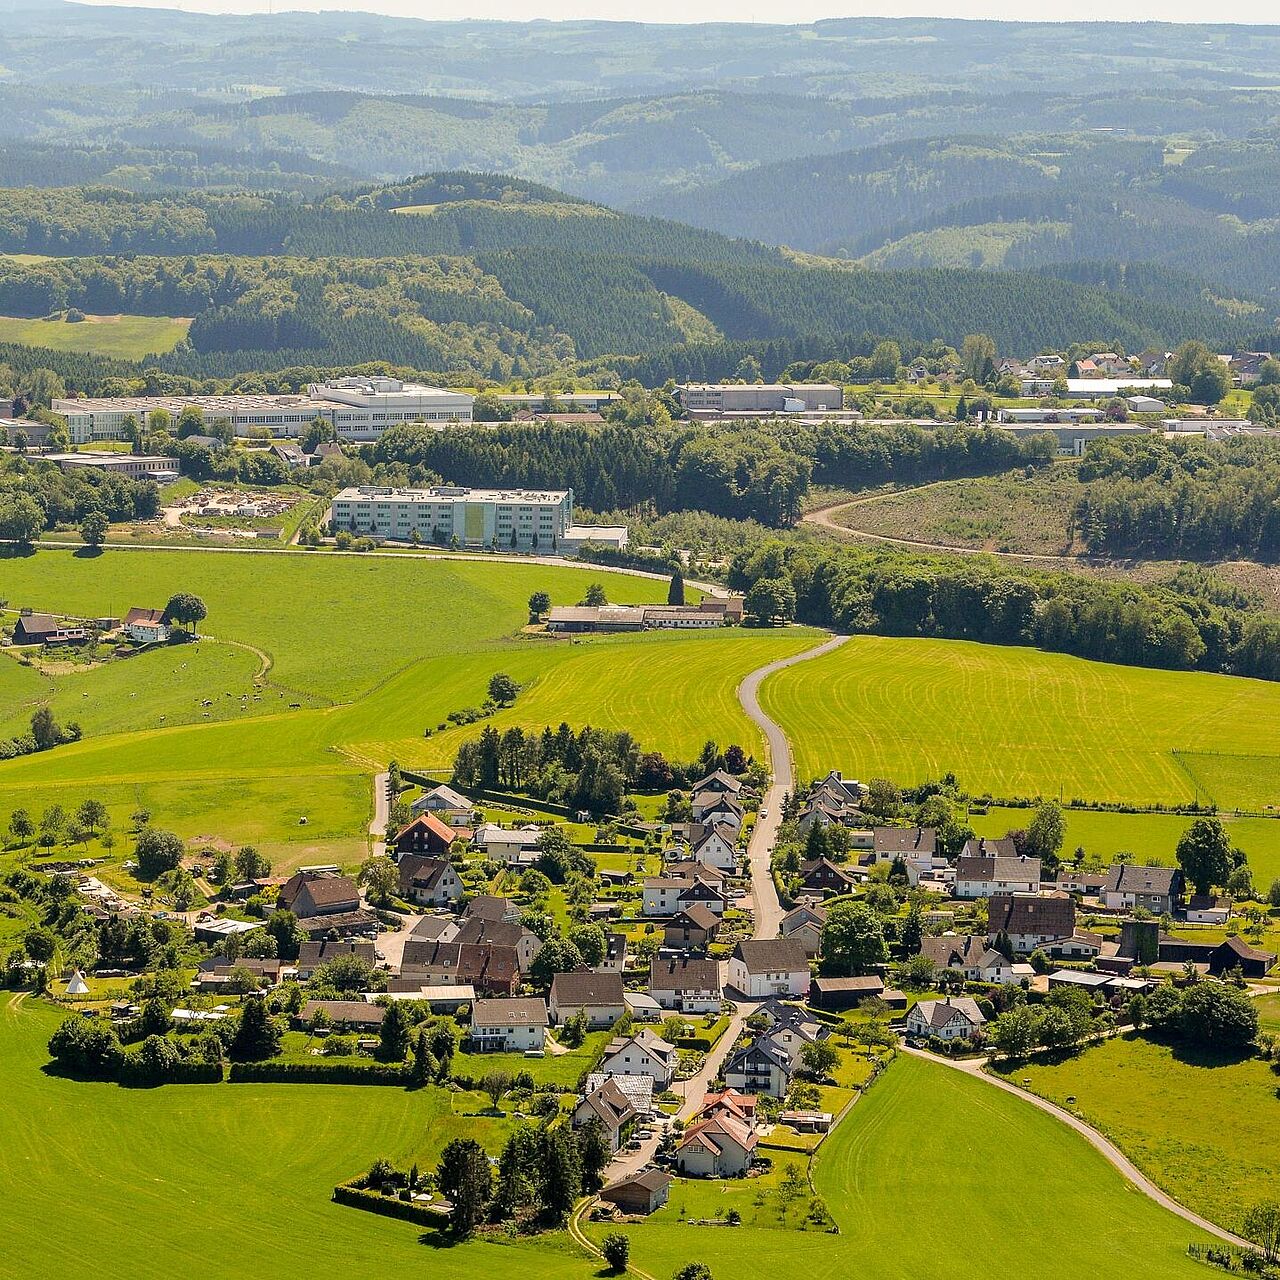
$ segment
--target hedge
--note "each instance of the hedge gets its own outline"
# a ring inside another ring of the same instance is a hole
[[[395,1197],[385,1196],[377,1192],[344,1184],[340,1184],[334,1188],[332,1198],[335,1203],[389,1217],[422,1225],[440,1227],[448,1218],[438,1210],[431,1209],[419,1203],[403,1201]]]
[[[118,1076],[119,1083],[129,1085],[193,1084],[210,1084],[221,1083],[223,1079],[223,1064],[198,1061],[179,1061],[158,1076],[149,1072],[131,1055],[125,1055]]]
[[[359,1066],[350,1063],[332,1062],[303,1063],[265,1061],[232,1064],[227,1079],[233,1083],[322,1083],[408,1086],[413,1083],[412,1069],[408,1065],[382,1064]]]

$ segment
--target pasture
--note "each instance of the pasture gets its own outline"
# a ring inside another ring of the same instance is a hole
[[[1261,811],[1280,802],[1280,762],[1270,728],[1280,711],[1280,686],[1267,682],[1206,673],[1174,672],[1101,663],[1033,649],[944,640],[856,636],[834,652],[775,674],[762,687],[762,706],[786,729],[795,753],[798,779],[806,780],[836,768],[861,779],[882,775],[904,785],[954,772],[965,789],[976,795],[1161,803],[1213,800],[1221,807]],[[1231,767],[1210,772],[1203,763],[1228,758]],[[1183,760],[1193,755],[1195,776]]]
[[[84,320],[72,323],[62,319],[30,319],[0,316],[0,341],[67,352],[89,353],[135,361],[148,355],[168,353],[186,338],[191,323],[190,319],[136,315],[86,315]]]
[[[406,766],[447,767],[460,740],[480,734],[483,724],[438,731],[450,711],[482,704],[490,675],[504,670],[525,686],[516,704],[483,723],[496,726],[588,723],[633,733],[640,742],[681,759],[694,758],[710,736],[758,753],[761,739],[736,702],[735,687],[751,669],[812,644],[813,633],[728,631],[587,638],[574,643],[521,634],[530,592],[546,588],[557,603],[578,600],[595,580],[618,600],[664,600],[666,583],[596,570],[423,558],[116,551],[91,558],[46,550],[2,562],[10,605],[94,615],[123,613],[131,603],[163,604],[177,589],[200,594],[209,610],[201,642],[50,678],[0,658],[0,725],[21,729],[37,703],[50,698],[58,716],[82,721],[87,737],[78,743],[0,765],[0,816],[16,807],[73,806],[90,795],[107,803],[118,826],[139,803],[185,838],[257,844],[282,869],[314,861],[354,862],[364,855],[371,808],[371,774],[393,756]]]
[[[1241,1213],[1257,1201],[1280,1199],[1280,1172],[1275,1163],[1274,1141],[1280,1119],[1275,1076],[1269,1064],[1255,1058],[1222,1062],[1136,1035],[1109,1039],[1058,1063],[1021,1065],[1009,1073],[1013,1079],[1063,1106],[1068,1095],[1076,1097],[1075,1111],[1114,1141],[1147,1176],[1186,1206],[1226,1228],[1239,1230]]]
[[[331,1188],[384,1156],[404,1166],[415,1160],[428,1167],[450,1137],[474,1136],[495,1153],[505,1139],[506,1121],[466,1115],[488,1104],[476,1094],[357,1086],[223,1084],[140,1089],[73,1081],[44,1073],[47,1039],[63,1013],[6,995],[0,1007],[0,1091],[6,1099],[4,1140],[0,1145],[0,1183],[9,1231],[0,1262],[0,1277],[55,1275],[70,1280],[95,1280],[107,1273],[162,1280],[178,1272],[216,1270],[232,1249],[246,1274],[327,1280],[385,1271],[441,1278],[472,1270],[497,1280],[586,1280],[595,1269],[563,1235],[531,1241],[478,1242],[452,1249],[418,1227],[332,1204]]]
[[[1183,1254],[1195,1232],[1133,1190],[1083,1139],[1038,1110],[947,1067],[900,1056],[820,1148],[813,1172],[814,1186],[841,1229],[838,1235],[750,1226],[735,1229],[680,1225],[676,1198],[648,1222],[630,1228],[633,1262],[662,1279],[691,1259],[708,1264],[715,1275],[740,1280],[774,1280],[779,1275],[857,1276],[872,1280],[928,1280],[971,1273],[979,1254],[984,1275],[1045,1274],[1060,1280],[1093,1280],[1104,1258],[1107,1273],[1143,1280],[1194,1280],[1202,1271]],[[1088,1223],[1088,1230],[1061,1230],[1062,1223]],[[609,1228],[592,1227],[597,1239]]]

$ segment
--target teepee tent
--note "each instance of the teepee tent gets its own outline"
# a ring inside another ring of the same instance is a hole
[[[69,996],[84,996],[90,994],[90,990],[81,971],[77,969],[73,973],[72,977],[69,981],[66,994]]]

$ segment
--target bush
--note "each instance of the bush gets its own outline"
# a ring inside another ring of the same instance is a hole
[[[124,1051],[114,1030],[95,1019],[74,1016],[64,1021],[53,1034],[48,1044],[49,1052],[59,1064],[74,1071],[102,1078],[114,1078],[124,1060]]]
[[[258,1062],[235,1063],[231,1067],[227,1078],[234,1083],[327,1083],[407,1086],[413,1083],[411,1068],[407,1065],[376,1064],[362,1065],[338,1062],[311,1062],[305,1063],[264,1061]]]
[[[630,1251],[629,1237],[622,1233],[611,1233],[605,1236],[601,1246],[603,1259],[612,1271],[621,1273],[627,1269]]]

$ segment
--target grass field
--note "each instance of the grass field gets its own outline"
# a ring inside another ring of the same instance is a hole
[[[546,588],[557,603],[579,600],[591,582],[601,581],[615,600],[665,599],[666,583],[594,570],[442,559],[108,551],[92,559],[46,549],[0,565],[10,606],[118,617],[132,604],[164,603],[175,590],[194,590],[208,606],[204,641],[50,679],[0,657],[0,726],[20,729],[36,702],[50,695],[58,715],[82,720],[84,741],[0,766],[0,812],[98,797],[124,817],[140,803],[183,836],[256,843],[283,868],[313,860],[349,862],[363,856],[371,804],[370,774],[393,756],[406,765],[447,766],[460,740],[480,734],[481,725],[435,733],[450,711],[483,703],[489,676],[503,669],[526,686],[516,706],[492,718],[494,726],[571,722],[628,730],[646,745],[692,759],[710,736],[758,752],[759,735],[738,706],[733,690],[749,670],[810,645],[814,633],[729,631],[590,638],[574,644],[520,636],[530,592]],[[261,688],[253,680],[263,664],[270,674]]]
[[[464,1116],[487,1104],[475,1094],[349,1086],[223,1085],[136,1089],[71,1081],[44,1074],[46,1040],[63,1014],[30,1001],[19,1013],[8,995],[0,1009],[0,1091],[5,1099],[4,1141],[0,1143],[0,1192],[5,1206],[6,1242],[0,1254],[0,1278],[56,1275],[67,1280],[97,1280],[113,1273],[162,1280],[178,1272],[213,1273],[233,1248],[240,1273],[303,1280],[344,1280],[356,1274],[414,1274],[441,1279],[469,1271],[499,1280],[585,1280],[595,1269],[563,1235],[532,1242],[476,1243],[454,1249],[419,1243],[421,1228],[331,1204],[330,1189],[382,1157],[428,1165],[451,1136],[475,1136],[493,1152],[504,1141],[504,1121]]]
[[[1074,466],[1067,464],[1043,469],[1029,479],[1020,471],[996,476],[952,480],[856,503],[837,514],[838,523],[851,529],[905,539],[993,551],[1055,555],[1075,554],[1084,549],[1068,534],[1075,503],[1084,491]]]
[[[1275,1161],[1275,1138],[1280,1122],[1280,1104],[1276,1094],[1277,1078],[1270,1065],[1257,1059],[1212,1064],[1137,1035],[1108,1040],[1058,1064],[1018,1066],[1017,1081],[1030,1080],[1032,1090],[1063,1105],[1068,1095],[1077,1098],[1075,1110],[1114,1141],[1155,1182],[1182,1203],[1223,1226],[1238,1231],[1242,1212],[1257,1201],[1280,1198],[1280,1170]]]
[[[1189,816],[1165,814],[1129,814],[1095,811],[1067,810],[1063,855],[1070,856],[1081,846],[1087,854],[1096,854],[1106,861],[1121,850],[1131,853],[1139,864],[1154,858],[1173,866],[1178,840],[1195,819]],[[1247,853],[1256,884],[1264,893],[1272,880],[1280,876],[1280,820],[1268,818],[1228,818],[1224,820],[1233,843]],[[971,815],[969,820],[978,836],[1001,837],[1009,830],[1026,826],[1031,816],[1030,810],[993,807],[985,815]]]
[[[1202,1270],[1183,1256],[1193,1231],[1132,1189],[1082,1139],[1040,1111],[943,1066],[905,1057],[897,1060],[819,1150],[813,1182],[839,1226],[840,1235],[745,1226],[737,1229],[680,1226],[673,1203],[645,1224],[630,1228],[633,1262],[663,1280],[689,1259],[705,1262],[716,1276],[740,1280],[773,1280],[786,1274],[831,1280],[848,1275],[871,1280],[931,1280],[969,1274],[1054,1276],[1054,1280],[1091,1280],[1100,1274],[1125,1276],[1132,1280],[1193,1280]]]
[[[1101,663],[1031,649],[942,640],[856,636],[837,651],[775,674],[763,685],[762,706],[788,731],[802,781],[836,768],[861,779],[882,774],[904,785],[953,771],[970,793],[1154,803],[1214,799],[1220,807],[1261,811],[1280,802],[1280,760],[1270,728],[1280,710],[1280,685],[1206,673],[1179,673]],[[1193,753],[1197,768],[1229,752],[1231,763],[1198,783],[1184,766],[1182,753]]]
[[[74,324],[62,320],[28,319],[0,316],[0,341],[70,352],[82,352],[135,360],[151,354],[162,354],[170,351],[187,336],[191,319],[132,315],[94,315]]]

